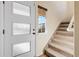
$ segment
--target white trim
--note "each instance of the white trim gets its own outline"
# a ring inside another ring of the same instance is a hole
[[[72,29],[72,26],[74,22],[74,15],[71,20],[67,29],[67,31],[72,31],[73,33],[74,29],[73,27]]]

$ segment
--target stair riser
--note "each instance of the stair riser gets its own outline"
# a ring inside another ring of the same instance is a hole
[[[45,54],[49,57],[57,57],[53,55],[46,51],[46,53]]]
[[[74,40],[72,39],[66,39],[58,37],[54,37],[61,40],[68,41],[72,43],[74,43]]]
[[[74,38],[73,37],[65,36],[66,35],[63,36],[59,35],[55,35],[54,38],[65,39],[69,40],[70,41],[74,41]]]
[[[62,54],[67,56],[68,57],[69,57],[72,56],[70,57],[74,56],[70,54],[59,49],[57,49],[57,48],[50,45],[49,44],[49,48],[50,48]]]
[[[61,26],[63,25],[59,26],[60,27],[64,27],[68,28],[68,26]]]
[[[60,28],[56,31],[67,31],[67,28],[65,29],[66,28],[62,29]]]
[[[63,25],[63,24],[58,27],[66,27],[67,29],[68,25],[66,24]]]
[[[57,47],[53,46],[50,44],[47,45],[51,47],[51,48],[55,47],[55,48],[65,52],[65,53],[69,54],[73,56],[70,52],[66,51],[63,49],[61,49]],[[62,45],[62,47],[63,47],[63,46]]]
[[[67,31],[67,28],[65,29],[66,28],[62,29],[60,28],[56,31]]]
[[[65,45],[70,48],[73,49],[73,42],[72,44],[70,43],[65,42],[67,41],[63,42],[54,40],[52,40],[52,44],[53,42]]]
[[[70,24],[61,24],[58,26],[68,26]]]
[[[67,44],[70,44],[71,46],[75,44],[73,44],[74,42],[67,40],[60,39],[56,38],[57,39],[53,39],[50,41],[55,41]]]
[[[60,24],[69,24],[69,22],[63,22]]]
[[[73,33],[63,32],[64,31],[60,32],[56,32],[56,34],[64,35],[69,36],[73,36]]]

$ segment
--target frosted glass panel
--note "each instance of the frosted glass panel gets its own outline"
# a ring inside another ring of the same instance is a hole
[[[13,5],[13,13],[16,14],[27,16],[30,16],[30,8],[27,6],[17,3],[14,2]]]
[[[26,34],[30,34],[30,24],[17,23],[13,23],[13,35],[19,35]]]
[[[24,43],[14,44],[13,47],[13,56],[15,56],[23,53],[30,52],[30,42],[26,42]]]

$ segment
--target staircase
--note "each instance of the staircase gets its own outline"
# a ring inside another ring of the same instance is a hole
[[[67,28],[69,24],[69,22],[62,22],[59,26],[54,36],[55,37],[51,39],[48,43],[47,47],[45,49],[45,53],[44,54],[49,57],[73,57],[74,55],[74,43],[73,32],[71,32],[67,31]]]

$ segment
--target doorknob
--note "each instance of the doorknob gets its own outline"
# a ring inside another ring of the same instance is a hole
[[[34,35],[37,33],[32,33]]]

